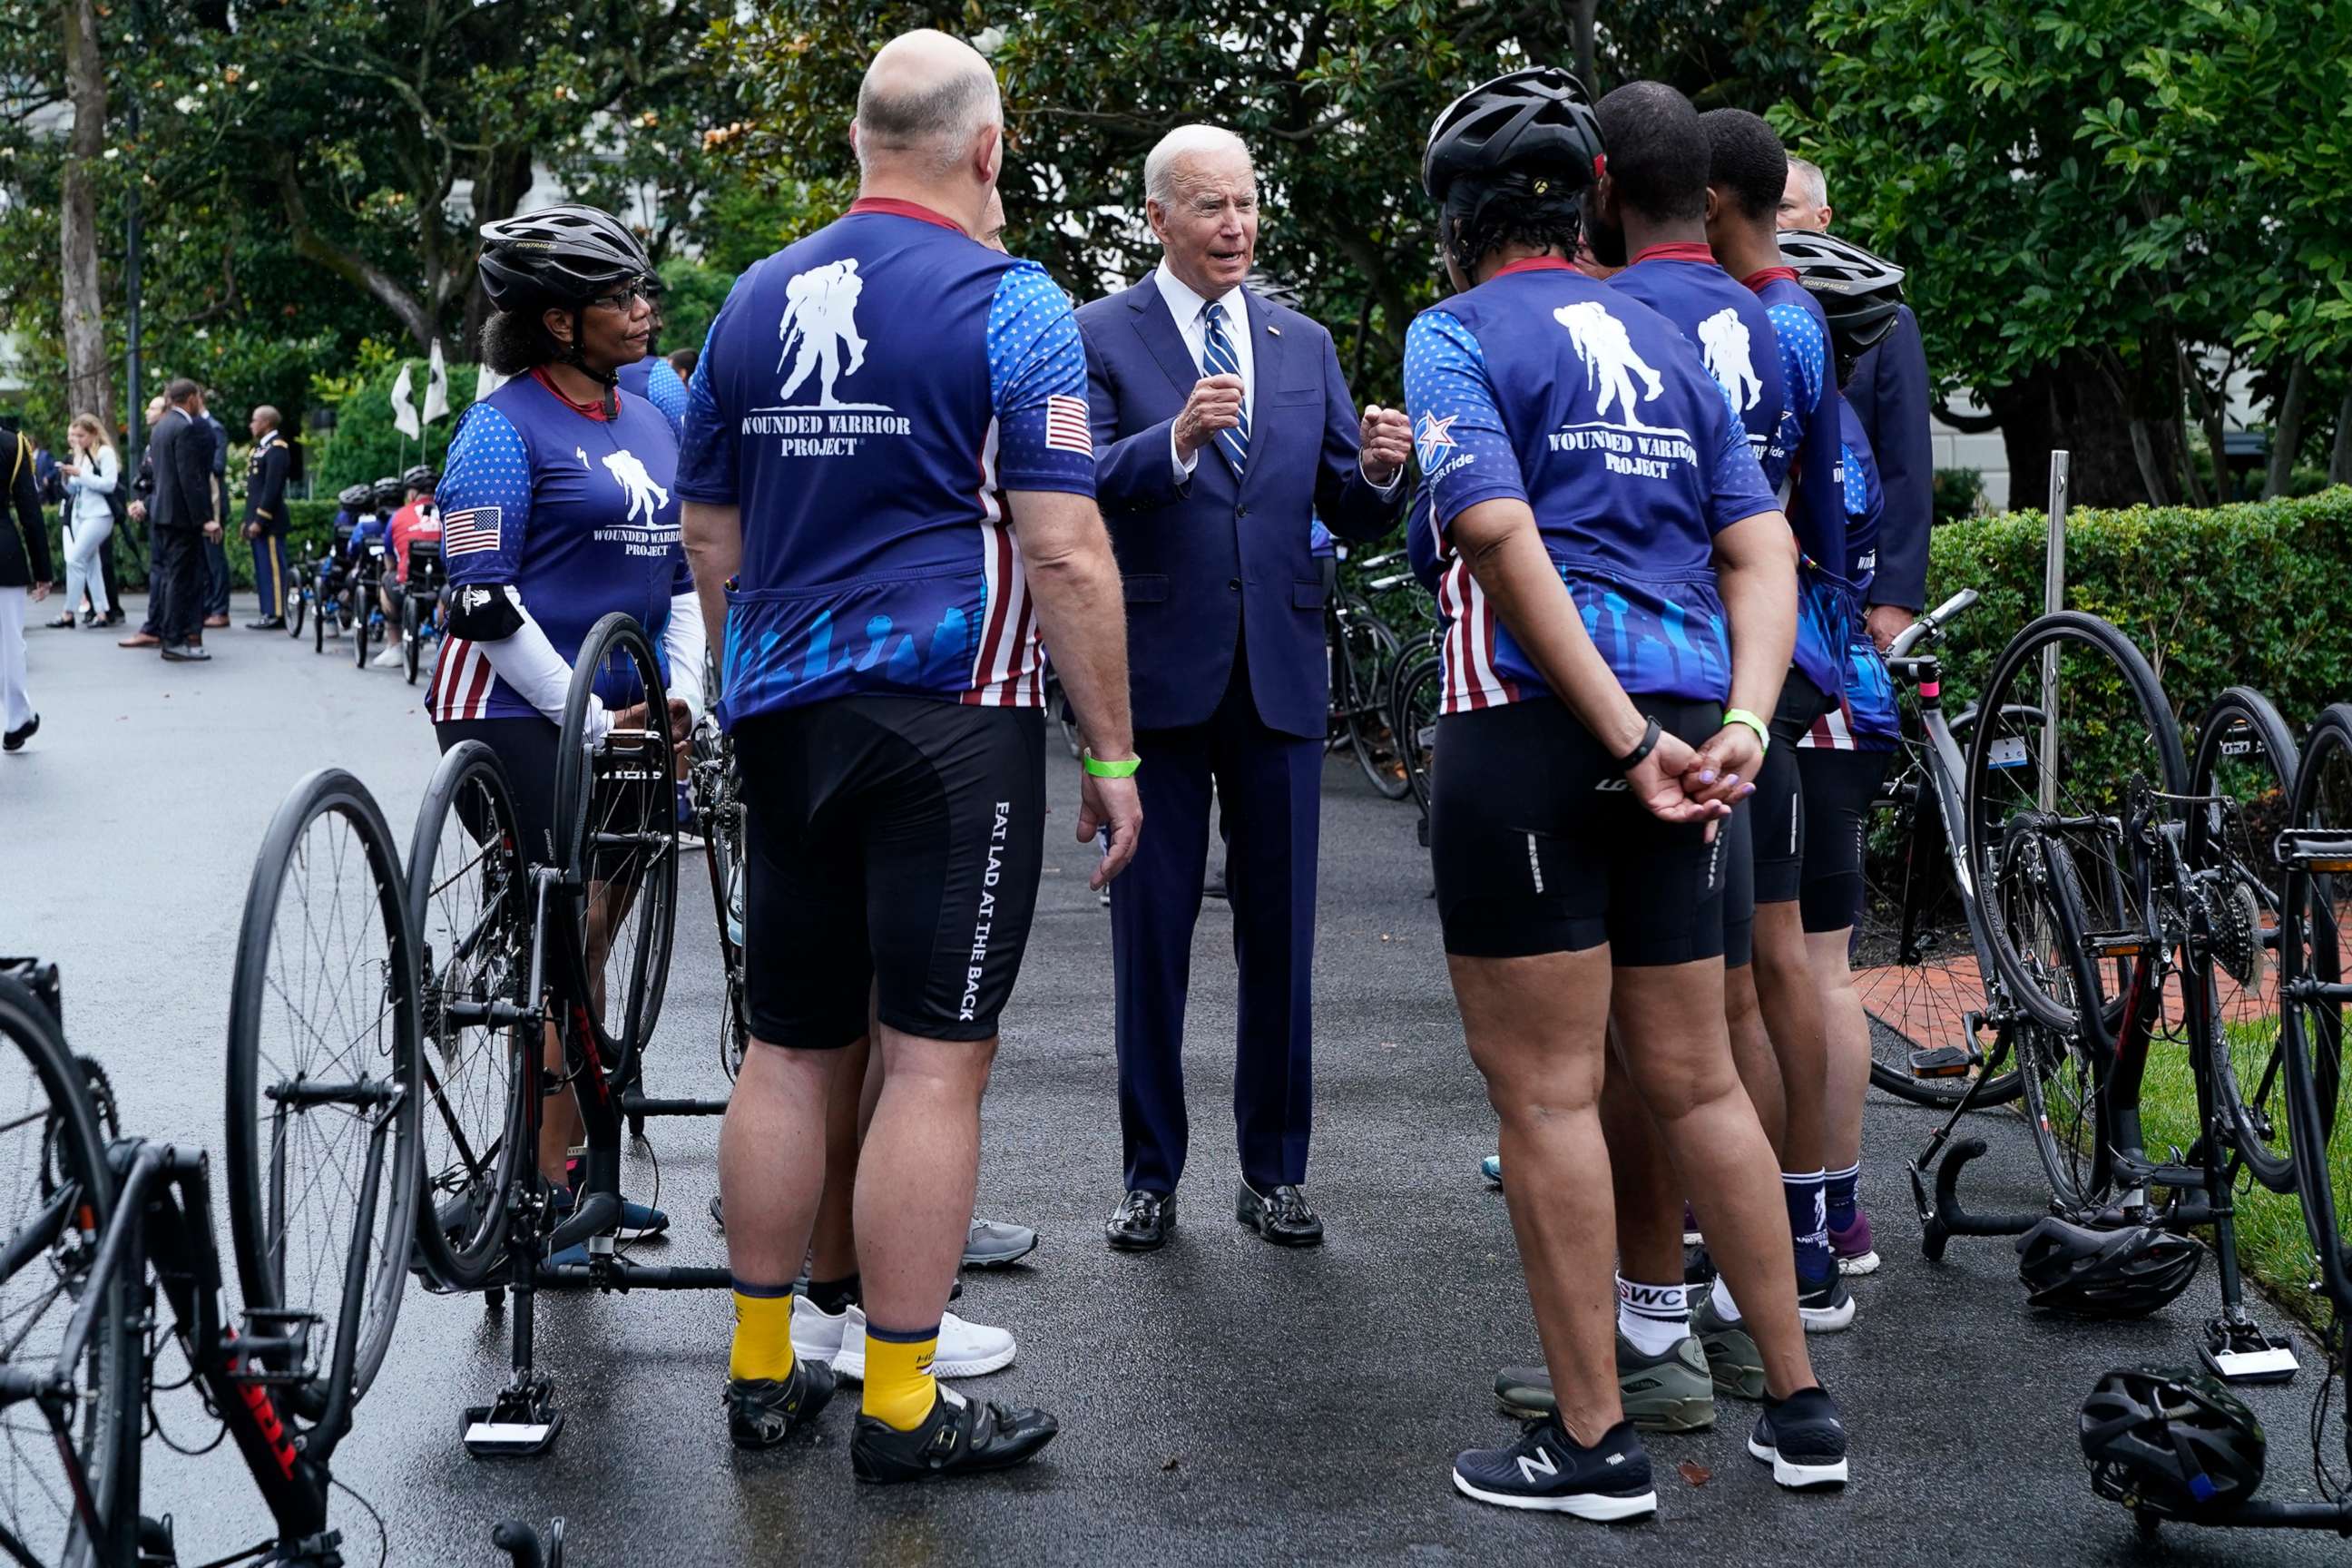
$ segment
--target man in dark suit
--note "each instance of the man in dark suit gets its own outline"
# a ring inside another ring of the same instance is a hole
[[[210,431],[198,416],[199,387],[184,378],[173,381],[166,389],[166,410],[150,436],[156,489],[150,509],[153,528],[155,591],[163,603],[156,615],[163,659],[177,662],[207,660],[210,656],[201,644],[208,584],[205,546],[221,537],[222,522],[216,509],[219,496],[213,483],[214,441]]]
[[[226,628],[230,625],[229,609],[232,576],[222,536],[207,535],[202,543],[205,567],[205,615],[202,626],[205,628]],[[225,426],[209,412],[205,390],[200,384],[190,410],[211,438],[210,482],[214,494],[210,509],[211,515],[225,521],[230,511],[226,477],[228,437]]]
[[[1933,446],[1930,424],[1931,393],[1919,325],[1910,307],[1902,304],[1888,335],[1862,354],[1842,391],[1862,426],[1878,469],[1884,499],[1876,571],[1868,593],[1867,623],[1874,640],[1884,650],[1925,608],[1929,533],[1933,524]],[[1792,157],[1779,215],[1780,227],[1828,233],[1832,215],[1822,170],[1808,161]]]
[[[1315,516],[1342,539],[1374,540],[1393,527],[1402,504],[1410,429],[1402,412],[1368,407],[1360,422],[1325,328],[1244,288],[1257,237],[1256,183],[1246,149],[1229,131],[1192,125],[1169,133],[1145,163],[1146,213],[1165,255],[1152,277],[1077,312],[1087,351],[1098,499],[1122,568],[1139,785],[1153,830],[1111,895],[1125,1196],[1106,1226],[1114,1248],[1151,1249],[1166,1240],[1188,1142],[1181,1056],[1192,935],[1202,897],[1213,780],[1228,844],[1226,877],[1241,985],[1234,1107],[1243,1178],[1236,1215],[1270,1242],[1313,1245],[1323,1226],[1303,1195],[1311,1121],[1310,993],[1320,780],[1328,704],[1323,581],[1308,547]]]

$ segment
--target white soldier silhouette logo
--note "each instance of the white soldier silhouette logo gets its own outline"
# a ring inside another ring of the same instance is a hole
[[[1736,310],[1727,307],[1699,322],[1697,330],[1706,367],[1731,398],[1736,410],[1743,413],[1756,405],[1762,392],[1762,383],[1752,365],[1750,334]]]
[[[779,394],[780,402],[787,402],[815,370],[819,379],[817,406],[827,408],[857,407],[839,402],[834,392],[838,378],[855,374],[864,363],[867,342],[856,330],[854,314],[863,289],[855,257],[818,266],[792,277],[786,284],[787,305],[778,330],[782,349],[776,370],[782,373],[789,359],[793,367]],[[843,349],[848,351],[846,366],[840,362]]]
[[[659,510],[669,503],[669,493],[653,480],[642,461],[626,449],[606,455],[603,459],[604,465],[624,489],[629,503],[624,521],[637,522],[640,511],[648,527],[656,522]]]
[[[1626,429],[1649,429],[1637,413],[1633,375],[1638,374],[1644,385],[1643,398],[1655,399],[1663,394],[1662,378],[1635,353],[1624,327],[1597,300],[1584,300],[1555,309],[1554,318],[1569,331],[1590,385],[1599,384],[1596,416],[1605,421],[1613,402]]]

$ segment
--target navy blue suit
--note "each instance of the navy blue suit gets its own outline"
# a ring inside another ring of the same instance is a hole
[[[1928,376],[1916,318],[1907,306],[1899,306],[1895,328],[1860,358],[1843,393],[1862,426],[1877,465],[1885,500],[1876,573],[1867,595],[1870,605],[1886,604],[1916,611],[1925,609],[1933,497],[1933,460]]]
[[[1235,1109],[1243,1174],[1260,1190],[1304,1181],[1311,1121],[1310,990],[1321,768],[1328,711],[1323,578],[1308,547],[1313,517],[1346,540],[1375,540],[1393,527],[1406,490],[1401,482],[1385,497],[1360,475],[1358,420],[1328,331],[1300,313],[1246,296],[1254,382],[1247,456],[1239,474],[1219,442],[1202,447],[1191,475],[1180,482],[1171,460],[1171,426],[1201,374],[1153,277],[1077,311],[1088,364],[1097,497],[1121,569],[1128,617],[1131,697],[1147,829],[1132,866],[1112,887],[1117,1031],[1127,1187],[1172,1193],[1182,1172],[1188,1137],[1181,1056],[1192,935],[1202,892],[1213,778],[1224,834],[1240,988]]]

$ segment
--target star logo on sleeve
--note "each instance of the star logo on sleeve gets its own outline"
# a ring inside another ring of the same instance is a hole
[[[1420,463],[1424,472],[1432,471],[1436,466],[1440,454],[1454,449],[1457,444],[1450,434],[1450,427],[1455,421],[1456,416],[1439,417],[1430,411],[1425,411],[1415,436]]]

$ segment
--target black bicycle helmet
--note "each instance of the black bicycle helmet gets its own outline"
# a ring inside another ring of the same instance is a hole
[[[533,312],[551,308],[577,310],[621,284],[649,279],[653,267],[635,234],[618,219],[601,209],[581,205],[562,205],[480,226],[480,271],[490,303],[498,310]]]
[[[2078,1422],[2079,1439],[2095,1492],[2105,1498],[2161,1515],[2185,1516],[2248,1500],[2256,1491],[2265,1472],[2266,1439],[2261,1425],[2245,1404],[2211,1375],[2200,1370],[2145,1367],[2110,1369],[2083,1403]]]
[[[1296,288],[1264,272],[1253,271],[1244,279],[1249,289],[1266,301],[1282,305],[1294,310],[1302,308],[1302,297]]]
[[[340,506],[347,510],[355,510],[371,504],[373,498],[373,487],[367,484],[362,483],[348,486],[339,492],[337,499]]]
[[[1894,327],[1902,300],[1904,269],[1834,235],[1786,228],[1778,235],[1781,255],[1825,312],[1840,356],[1855,358],[1884,339]]]
[[[2147,1225],[2114,1230],[2096,1230],[2048,1216],[2016,1240],[2020,1279],[2028,1288],[2032,1307],[2083,1317],[2115,1319],[2143,1318],[2168,1304],[2185,1290],[2198,1270],[2201,1250],[2187,1238]]]
[[[438,477],[436,470],[426,465],[417,465],[407,469],[401,477],[401,483],[404,490],[420,490],[430,496],[436,488]]]
[[[1583,85],[1573,74],[1555,67],[1538,67],[1504,74],[1467,91],[1442,110],[1432,126],[1422,166],[1424,190],[1441,208],[1441,234],[1453,260],[1467,273],[1477,258],[1462,254],[1485,205],[1497,195],[1557,199],[1570,208],[1596,175],[1596,161],[1605,151],[1600,125]]]
[[[377,507],[398,506],[405,500],[405,487],[398,477],[387,477],[377,479],[371,488],[372,500]]]

